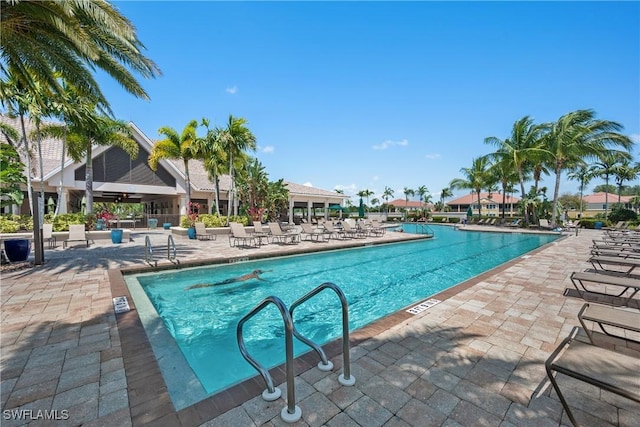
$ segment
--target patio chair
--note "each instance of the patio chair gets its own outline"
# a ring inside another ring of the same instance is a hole
[[[636,310],[627,310],[599,304],[585,303],[578,314],[578,318],[590,341],[594,345],[593,333],[590,329],[586,327],[585,321],[590,321],[598,325],[605,335],[617,337],[627,341],[640,342],[623,334],[617,335],[610,333],[604,326],[612,326],[618,329],[637,332],[640,332],[640,313]]]
[[[342,222],[343,231],[347,236],[351,237],[360,238],[364,238],[366,237],[366,233],[365,233],[361,230],[353,226],[347,221],[346,220]]]
[[[264,226],[261,222],[255,222],[253,223],[254,231],[253,236],[257,239],[258,239],[260,245],[263,244],[263,239],[268,243],[269,243],[269,239],[271,235],[270,229],[269,228]]]
[[[616,256],[601,256],[597,255],[591,257],[588,261],[593,265],[594,269],[612,273],[621,273],[628,276],[638,267],[640,266],[640,259],[636,258],[627,258]],[[625,272],[607,267],[604,267],[610,265],[616,267],[627,267]]]
[[[89,247],[89,240],[86,235],[85,226],[84,224],[70,224],[69,227],[69,237],[63,243],[63,248],[66,248],[67,244],[71,242],[75,242],[82,241],[86,242],[86,246]]]
[[[640,291],[640,280],[633,278],[606,274],[602,273],[582,272],[573,272],[570,277],[571,280],[578,293],[582,296],[583,291],[590,293],[601,295],[619,297],[624,298],[628,301]],[[592,288],[587,288],[584,282],[588,282],[605,286],[605,291],[596,291]],[[606,292],[606,286],[613,286],[623,289],[617,294],[611,294]],[[629,291],[632,293],[627,297],[622,296]],[[579,289],[578,284],[584,290],[582,291]]]
[[[248,247],[252,246],[257,247],[259,246],[258,242],[254,236],[248,234],[242,224],[234,222],[229,223],[230,228],[230,232],[229,239],[230,246],[244,247]],[[242,242],[242,246],[238,245]],[[250,243],[253,242],[253,245]]]
[[[323,242],[329,242],[331,233],[323,229],[315,228],[312,224],[306,223],[301,223],[302,230],[301,235],[302,239],[314,241],[314,239],[319,242],[321,238]]]
[[[53,224],[50,224],[47,223],[43,224],[43,241],[47,242],[50,249],[56,247],[56,238],[53,234]]]
[[[347,235],[342,228],[339,229],[334,226],[330,221],[328,221],[324,223],[324,229],[330,233],[330,236],[339,239],[343,239],[347,237]]]
[[[276,222],[269,222],[268,224],[271,234],[272,242],[275,241],[286,244],[289,243],[294,244],[300,242],[300,234],[293,232],[285,232],[281,229],[279,224]]]
[[[544,364],[549,379],[556,392],[567,415],[574,426],[579,426],[566,400],[559,387],[556,376],[557,372],[573,378],[634,401],[640,403],[640,387],[638,387],[638,372],[640,372],[640,358],[634,357],[577,340],[576,338],[579,328],[575,327],[569,336],[565,338]]]
[[[199,240],[215,240],[217,235],[208,233],[206,229],[205,224],[201,222],[196,222],[194,225],[196,233],[196,238]]]
[[[521,219],[516,219],[515,221],[509,222],[505,224],[508,227],[519,227],[521,222]]]

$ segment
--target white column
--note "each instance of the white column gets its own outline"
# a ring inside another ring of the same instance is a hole
[[[307,200],[307,222],[311,223],[311,212],[313,208],[313,202],[309,200],[308,202]]]
[[[294,202],[291,198],[289,201],[289,218],[288,220],[290,224],[293,224],[293,214]]]

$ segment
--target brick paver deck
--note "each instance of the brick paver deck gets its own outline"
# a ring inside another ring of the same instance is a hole
[[[356,379],[355,387],[341,387],[336,379],[342,364],[337,345],[330,345],[334,371],[324,374],[303,358],[297,361],[296,398],[304,416],[295,426],[475,426],[566,425],[570,424],[556,396],[545,381],[544,360],[578,322],[576,315],[584,302],[571,291],[564,297],[565,288],[571,288],[569,273],[592,267],[586,261],[591,240],[601,232],[587,229],[578,236],[571,235],[438,296],[444,301],[415,316],[402,312],[352,334],[352,372]],[[286,401],[264,402],[258,394],[263,385],[255,381],[178,412],[171,406],[150,348],[139,344],[146,340],[134,310],[116,319],[112,304],[112,287],[118,288],[119,269],[144,265],[144,236],[150,236],[157,256],[165,250],[167,236],[164,230],[135,230],[134,241],[117,245],[99,241],[89,248],[77,247],[45,251],[46,265],[1,274],[1,397],[4,426],[29,424],[15,416],[31,417],[58,416],[57,422],[38,420],[37,425],[180,425],[234,426],[285,425],[279,415]],[[560,382],[579,422],[585,425],[635,426],[640,416],[640,405],[562,376]],[[213,242],[176,239],[180,261],[235,257],[288,250],[275,244],[256,249],[230,248],[225,236]],[[640,346],[609,339],[604,344],[637,356]],[[304,242],[298,248],[311,251],[324,243]]]

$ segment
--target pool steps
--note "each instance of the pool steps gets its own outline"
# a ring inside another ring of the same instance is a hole
[[[272,378],[268,371],[249,354],[244,343],[243,332],[243,327],[246,322],[271,303],[277,307],[283,319],[285,328],[285,343],[286,363],[285,367],[287,387],[287,406],[281,410],[281,418],[288,423],[293,423],[299,420],[302,415],[301,409],[295,404],[295,395],[293,353],[293,336],[309,346],[321,357],[317,367],[322,371],[330,371],[333,367],[332,361],[328,361],[322,347],[300,334],[293,324],[293,315],[295,308],[313,297],[325,289],[332,289],[338,296],[342,307],[343,345],[343,373],[339,375],[338,381],[344,386],[351,386],[355,385],[355,379],[350,372],[350,360],[348,314],[348,305],[346,297],[340,288],[333,283],[325,282],[294,302],[288,310],[280,298],[273,296],[267,297],[255,307],[238,322],[237,331],[238,346],[243,357],[260,373],[266,384],[266,388],[262,394],[263,399],[267,401],[277,400],[281,395],[281,390],[274,387]]]

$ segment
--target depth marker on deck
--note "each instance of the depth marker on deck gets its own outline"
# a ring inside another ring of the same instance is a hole
[[[429,299],[411,308],[406,310],[409,313],[414,314],[418,314],[435,305],[441,302],[440,300],[434,299]]]

